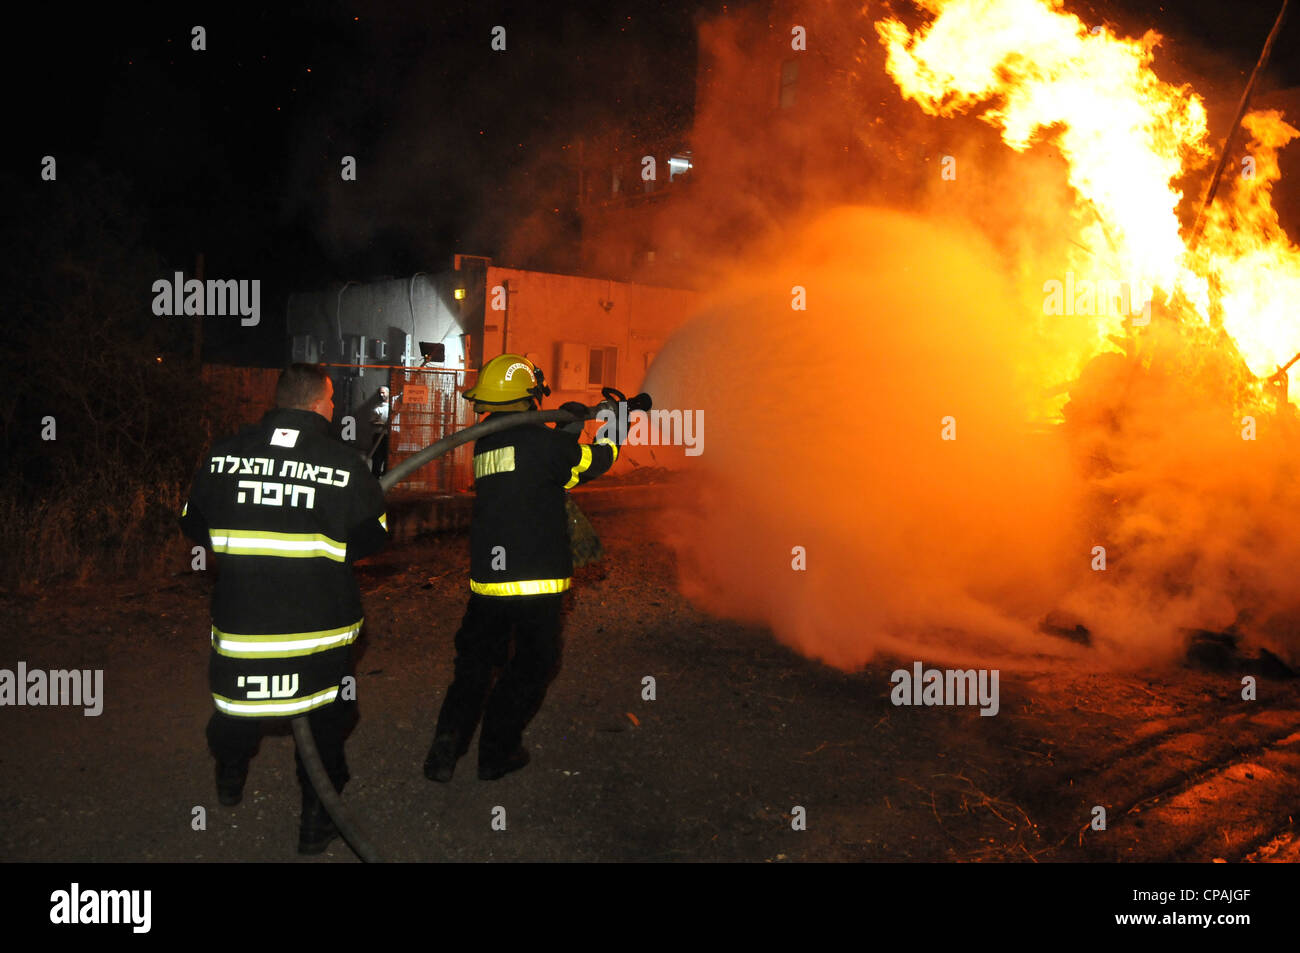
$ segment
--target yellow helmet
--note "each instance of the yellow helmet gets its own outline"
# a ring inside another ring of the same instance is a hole
[[[465,399],[504,410],[509,405],[535,400],[540,404],[541,398],[550,394],[550,389],[544,382],[544,373],[525,357],[517,354],[502,354],[490,360],[481,370],[475,384],[462,394]]]

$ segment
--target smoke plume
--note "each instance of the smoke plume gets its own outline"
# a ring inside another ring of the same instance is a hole
[[[1287,658],[1295,656],[1287,621],[1297,607],[1294,568],[1300,558],[1300,462],[1293,425],[1261,408],[1255,440],[1242,440],[1241,377],[1230,357],[1168,321],[1153,322],[1146,369],[1117,353],[1096,360],[1073,385],[1062,423],[1044,419],[1039,369],[1056,361],[1059,336],[1043,332],[1041,315],[1025,305],[1000,255],[972,229],[889,210],[842,207],[735,270],[701,313],[663,349],[646,382],[660,406],[700,408],[709,422],[708,442],[689,473],[692,504],[666,519],[668,537],[678,546],[684,592],[713,613],[767,624],[793,648],[842,668],[857,668],[878,653],[967,663],[1040,664],[1050,657],[1121,667],[1174,661],[1185,648],[1188,629],[1238,629]],[[1039,624],[1051,617],[1086,626],[1089,646],[1043,633]],[[793,287],[806,289],[807,311],[791,309]]]

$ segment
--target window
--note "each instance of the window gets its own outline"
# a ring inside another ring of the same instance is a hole
[[[785,109],[794,105],[798,80],[799,64],[797,60],[792,59],[782,63],[779,97],[780,108]]]
[[[617,349],[612,347],[591,347],[588,366],[588,383],[590,387],[615,387],[617,378]]]

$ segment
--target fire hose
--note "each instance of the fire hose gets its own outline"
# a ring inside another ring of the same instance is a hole
[[[619,403],[626,403],[629,411],[649,411],[652,405],[651,397],[645,392],[627,400],[616,388],[602,388],[603,401],[590,407],[582,418],[561,409],[512,413],[478,423],[444,437],[408,458],[384,474],[379,481],[385,494],[426,464],[455,448],[490,434],[522,425],[555,422],[563,424],[593,419],[603,411],[617,414]],[[372,863],[382,860],[364,829],[346,809],[321,760],[306,715],[292,719],[292,728],[300,756],[313,788],[343,838],[363,862]]]

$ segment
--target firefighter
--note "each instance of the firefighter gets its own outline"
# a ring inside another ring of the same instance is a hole
[[[351,645],[362,631],[362,607],[351,563],[382,548],[387,540],[385,504],[380,485],[356,453],[330,435],[334,386],[322,367],[294,363],[279,376],[275,408],[261,422],[216,445],[202,462],[180,519],[184,534],[213,551],[218,574],[213,593],[209,679],[215,708],[207,727],[207,741],[215,756],[219,802],[230,807],[240,802],[251,758],[265,729],[305,715],[326,771],[340,793],[349,777],[343,741],[355,718],[355,703],[340,698],[343,680],[350,670]],[[298,851],[304,854],[321,853],[338,833],[312,787],[296,751],[302,806]]]
[[[522,744],[523,731],[540,706],[561,662],[562,594],[570,588],[573,565],[567,528],[566,491],[605,473],[618,457],[618,444],[605,438],[594,444],[579,444],[584,423],[581,419],[553,430],[543,424],[519,426],[479,438],[474,448],[475,500],[471,525],[471,591],[463,620],[455,638],[454,676],[441,708],[423,773],[432,781],[451,781],[457,759],[467,752],[475,728],[482,719],[478,751],[478,778],[493,781],[528,764],[529,754]],[[549,390],[541,370],[525,357],[507,353],[489,361],[464,397],[475,402],[475,412],[495,416],[537,409]],[[582,418],[588,409],[576,401],[561,407]]]

